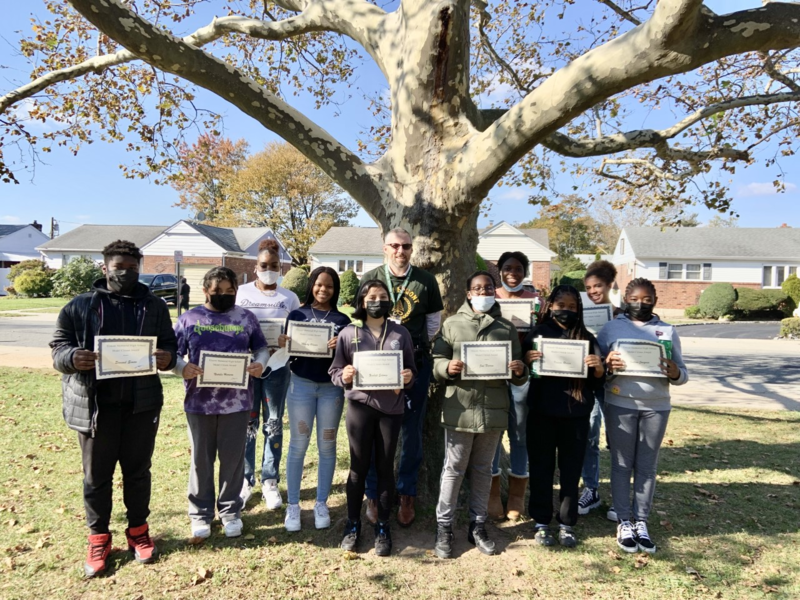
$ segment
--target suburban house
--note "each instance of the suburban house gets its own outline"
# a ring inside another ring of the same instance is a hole
[[[113,241],[120,239],[132,241],[142,250],[144,257],[139,270],[143,273],[175,273],[175,251],[183,251],[181,273],[191,287],[190,303],[202,303],[201,282],[204,274],[213,266],[227,266],[236,272],[241,283],[252,280],[257,257],[258,245],[262,240],[275,237],[270,228],[222,228],[182,220],[169,227],[159,226],[83,225],[37,247],[51,268],[59,268],[73,258],[79,256],[86,256],[98,262],[102,261],[102,248]],[[281,250],[282,272],[286,273],[291,266],[292,258],[281,241],[277,240]]]
[[[597,254],[574,254],[575,258],[579,260],[582,263],[584,267],[588,267],[589,265],[597,260]],[[613,255],[605,254],[601,254],[599,260],[605,260],[613,263]]]
[[[34,224],[0,224],[0,295],[6,295],[5,288],[11,285],[7,278],[11,267],[25,260],[40,259],[40,254],[35,248],[50,238],[42,232],[42,226],[34,220]]]
[[[712,228],[705,227],[686,228],[630,227],[621,232],[612,260],[618,269],[617,284],[622,291],[632,278],[645,277],[656,284],[659,306],[668,309],[682,309],[697,304],[702,291],[712,283],[726,282],[738,287],[778,289],[787,276],[797,273],[800,266],[800,229],[786,228]]]
[[[520,251],[526,255],[531,263],[529,276],[528,280],[538,289],[550,288],[551,260],[558,255],[549,249],[548,231],[544,229],[521,229],[502,221],[497,224],[490,223],[489,227],[479,230],[478,253],[485,261],[499,282],[499,275],[496,270],[497,261],[504,252],[511,251]]]

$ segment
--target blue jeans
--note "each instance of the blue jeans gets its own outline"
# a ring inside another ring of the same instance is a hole
[[[590,417],[589,432],[583,466],[582,475],[584,486],[588,488],[595,489],[599,488],[600,452],[599,445],[605,393],[605,389],[601,388],[595,391],[595,403]]]
[[[254,401],[248,426],[245,453],[245,468],[244,475],[252,487],[255,483],[256,441],[260,417],[263,410],[263,421],[264,445],[261,470],[261,482],[270,479],[279,480],[279,466],[282,452],[283,420],[286,393],[289,382],[289,370],[288,365],[280,369],[270,372],[266,378],[254,378]]]
[[[336,464],[336,444],[339,425],[344,405],[344,390],[330,382],[318,383],[292,374],[286,398],[290,430],[290,438],[286,464],[286,476],[289,504],[298,504],[300,492],[304,458],[309,445],[314,426],[315,416],[317,421],[317,445],[319,454],[316,498],[317,502],[326,502],[329,495]]]
[[[511,474],[520,477],[528,477],[528,458],[526,434],[528,410],[527,399],[530,382],[526,383],[520,386],[509,384],[509,392],[511,401],[509,405],[508,426],[507,432],[509,437]],[[492,465],[492,475],[500,474],[500,461],[502,438],[501,434]]]
[[[418,474],[422,461],[423,425],[427,406],[428,392],[432,370],[432,360],[427,354],[418,366],[417,378],[412,388],[406,391],[405,409],[403,415],[401,435],[403,439],[396,484],[397,491],[400,495],[417,496],[417,488]],[[377,500],[377,475],[375,465],[375,458],[374,453],[366,481],[366,496],[370,499]]]

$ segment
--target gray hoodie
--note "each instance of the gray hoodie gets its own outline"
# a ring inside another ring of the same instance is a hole
[[[669,385],[684,385],[688,380],[688,372],[683,360],[680,340],[675,328],[655,316],[648,322],[637,325],[624,313],[606,324],[598,335],[598,342],[602,355],[606,356],[615,349],[615,342],[620,339],[638,339],[655,342],[666,340],[672,341],[672,360],[679,366],[680,373],[677,379],[615,375],[608,376],[605,386],[605,402],[619,407],[639,410],[650,409],[659,411],[671,409]]]

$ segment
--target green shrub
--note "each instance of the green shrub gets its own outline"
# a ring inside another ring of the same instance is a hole
[[[570,285],[574,287],[579,291],[585,291],[584,279],[586,274],[586,270],[577,270],[564,273],[559,280],[559,285]]]
[[[307,272],[305,273],[310,273],[311,269],[311,268],[310,264],[307,263],[305,264],[300,265],[297,267],[303,270]]]
[[[476,253],[475,259],[476,261],[476,270],[480,270],[487,271],[488,269],[487,265],[485,261],[480,255]]]
[[[7,278],[12,285],[18,276],[27,271],[40,271],[45,272],[50,271],[41,260],[31,259],[32,260],[27,260],[11,266]]]
[[[686,308],[684,313],[687,318],[693,319],[697,319],[702,318],[702,311],[698,305],[694,305]]]
[[[794,274],[788,277],[783,283],[781,287],[783,292],[793,300],[795,306],[800,306],[800,279]]]
[[[49,296],[53,288],[52,275],[44,270],[27,270],[16,276],[14,284],[14,288],[18,294],[29,297],[45,297]]]
[[[800,317],[794,317],[793,318],[789,318],[781,320],[780,338],[800,339]]]
[[[294,267],[286,274],[281,284],[281,286],[295,293],[302,303],[305,300],[307,293],[309,281],[308,273],[303,269],[298,267]]]
[[[71,298],[83,293],[90,291],[94,282],[103,277],[103,273],[101,269],[91,258],[85,257],[78,257],[70,261],[53,275],[53,295],[57,297]]]
[[[704,290],[700,297],[698,306],[702,315],[709,318],[718,318],[727,315],[732,314],[737,298],[737,292],[730,283],[714,283]]]
[[[340,277],[340,288],[339,305],[350,305],[354,303],[359,286],[359,279],[353,270],[346,270]]]
[[[737,290],[738,298],[735,307],[741,317],[748,318],[762,318],[777,319],[790,316],[795,307],[794,301],[782,290],[740,288]]]

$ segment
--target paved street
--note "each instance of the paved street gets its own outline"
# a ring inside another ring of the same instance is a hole
[[[681,338],[691,337],[702,338],[745,339],[774,339],[779,333],[781,324],[777,323],[753,323],[711,324],[679,326],[678,330]]]

